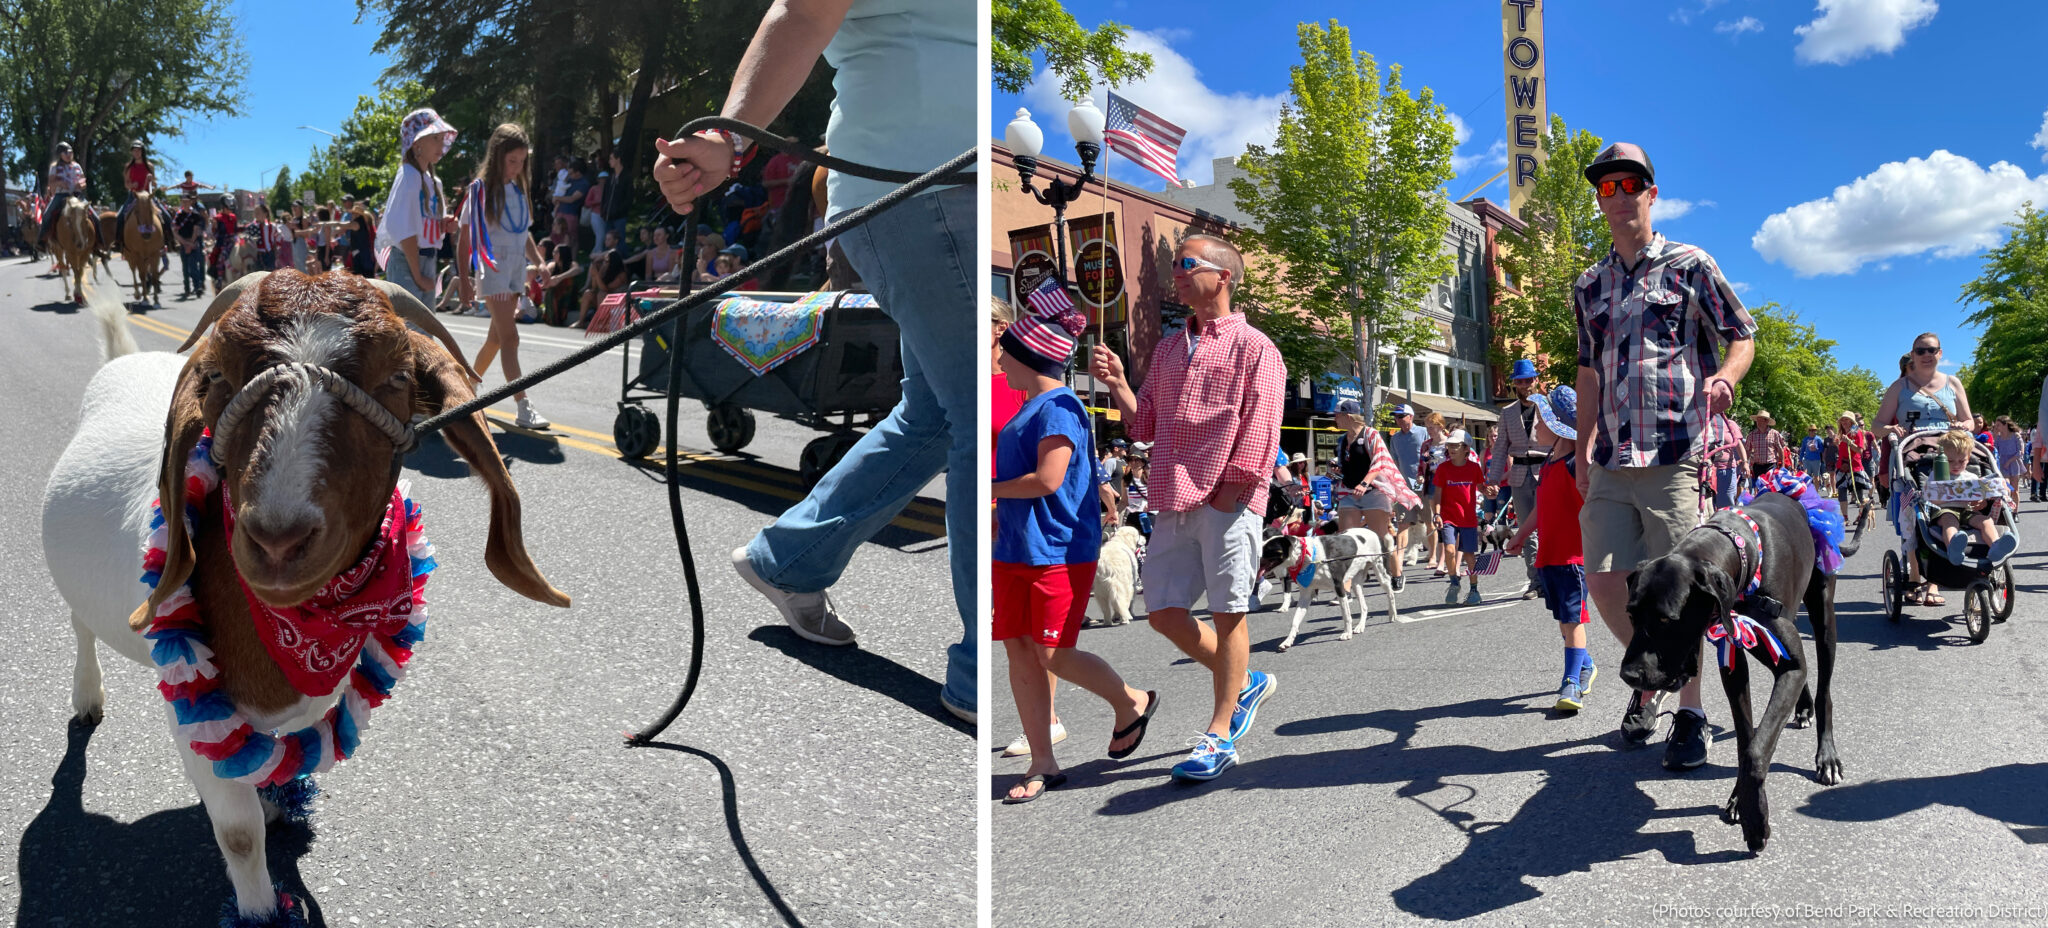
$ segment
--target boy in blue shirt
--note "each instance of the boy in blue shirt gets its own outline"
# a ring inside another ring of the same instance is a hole
[[[1026,803],[1067,782],[1052,754],[1053,678],[1067,679],[1107,701],[1116,715],[1108,755],[1119,760],[1135,752],[1157,707],[1159,695],[1131,689],[1105,660],[1074,648],[1092,590],[1102,532],[1093,446],[1086,409],[1060,377],[1086,322],[1060,290],[1032,294],[1035,303],[1053,304],[1050,319],[1028,313],[1001,336],[999,365],[1010,387],[1024,391],[1026,403],[995,437],[996,537],[992,549],[993,638],[1005,645],[1011,686],[1032,760],[1024,778],[1010,788],[1004,803]]]

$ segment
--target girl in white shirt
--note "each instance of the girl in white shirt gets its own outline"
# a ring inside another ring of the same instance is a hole
[[[477,356],[475,370],[483,373],[498,350],[504,353],[504,375],[508,382],[522,376],[517,352],[519,339],[516,317],[519,296],[528,280],[539,273],[540,252],[530,233],[532,203],[525,188],[531,143],[520,126],[507,122],[493,131],[477,176],[464,195],[456,232],[458,280],[465,303],[481,296],[491,319],[489,333]],[[516,395],[519,428],[548,429],[549,421],[534,411],[524,392]]]
[[[400,138],[403,162],[387,200],[376,232],[375,252],[387,280],[396,283],[430,306],[436,294],[427,289],[438,281],[436,261],[449,206],[438,178],[432,172],[432,167],[445,154],[457,131],[430,108],[421,108],[408,113],[401,123]]]

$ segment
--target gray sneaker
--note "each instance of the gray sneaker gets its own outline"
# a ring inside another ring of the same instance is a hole
[[[733,549],[732,560],[736,573],[777,607],[792,630],[800,637],[816,643],[835,646],[855,644],[855,631],[838,617],[827,592],[793,593],[781,590],[769,584],[755,572],[743,546]]]

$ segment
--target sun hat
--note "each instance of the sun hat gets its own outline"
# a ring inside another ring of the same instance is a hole
[[[423,107],[410,112],[401,120],[400,133],[401,154],[407,152],[420,137],[430,132],[445,135],[444,144],[451,143],[457,132],[455,128],[440,117],[434,109]]]
[[[1762,419],[1774,422],[1776,421],[1767,410],[1760,409],[1750,417],[1753,421],[1757,419]]]
[[[1509,374],[1509,380],[1535,379],[1539,375],[1533,362],[1528,359],[1518,359],[1514,363]]]
[[[1645,151],[1638,145],[1626,142],[1616,142],[1600,152],[1584,170],[1584,175],[1590,183],[1597,183],[1600,177],[1622,171],[1632,171],[1640,174],[1654,186],[1655,178],[1651,160]]]
[[[1292,455],[1289,460],[1290,465],[1297,464],[1307,463],[1308,459],[1304,453],[1298,452]]]
[[[1560,385],[1541,398],[1532,397],[1535,401],[1535,407],[1547,428],[1560,438],[1577,441],[1575,423],[1577,415],[1575,390],[1569,386]]]

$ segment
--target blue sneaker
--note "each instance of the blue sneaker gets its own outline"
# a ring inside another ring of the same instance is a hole
[[[1229,740],[1233,743],[1244,735],[1254,722],[1259,706],[1277,687],[1277,679],[1268,673],[1250,670],[1246,687],[1240,692],[1230,725]]]
[[[1468,594],[1465,600],[1465,605],[1478,605],[1482,603],[1482,597],[1480,592],[1477,587],[1475,582],[1469,589]]]
[[[1583,708],[1583,692],[1578,681],[1569,678],[1563,681],[1557,696],[1553,709],[1560,712],[1577,712]]]
[[[1171,772],[1174,779],[1186,781],[1207,781],[1218,776],[1238,761],[1238,755],[1233,742],[1205,731],[1187,759],[1173,767]]]
[[[1597,669],[1590,661],[1581,669],[1579,684],[1579,695],[1583,697],[1591,694],[1594,681],[1597,677]]]
[[[1444,605],[1456,605],[1459,598],[1460,583],[1455,579],[1448,585],[1444,601]]]

